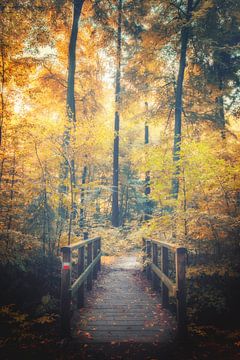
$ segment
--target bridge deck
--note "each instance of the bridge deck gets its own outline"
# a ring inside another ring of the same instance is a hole
[[[142,275],[135,255],[121,257],[110,267],[104,267],[93,290],[88,296],[85,307],[79,311],[75,312],[73,320],[74,329],[73,334],[75,340],[86,343],[96,342],[99,343],[108,342],[113,344],[118,342],[159,343],[165,344],[169,342],[174,338],[176,327],[176,323],[171,314],[160,305],[158,296],[150,289],[149,284]]]

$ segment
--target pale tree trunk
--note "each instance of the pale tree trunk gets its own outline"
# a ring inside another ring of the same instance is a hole
[[[118,201],[119,185],[119,133],[120,119],[121,85],[121,67],[122,45],[122,0],[118,0],[118,23],[117,46],[117,62],[116,77],[115,100],[115,109],[114,132],[114,138],[113,161],[113,177],[112,200],[112,225],[117,228],[120,224],[119,217],[119,205]]]
[[[80,214],[79,225],[81,229],[84,228],[84,210],[85,194],[85,190],[84,185],[86,184],[87,172],[87,166],[84,166],[82,176],[82,186],[80,196]]]
[[[150,209],[151,204],[150,206],[149,196],[151,191],[150,184],[150,172],[148,169],[145,174],[145,187],[144,192],[146,197],[144,213],[144,220],[149,220],[151,212]],[[147,122],[146,120],[145,125],[144,144],[147,145],[149,144],[149,127]],[[148,112],[148,104],[146,101],[145,105],[146,109],[146,112]]]

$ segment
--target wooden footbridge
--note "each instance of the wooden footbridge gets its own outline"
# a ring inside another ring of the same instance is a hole
[[[61,295],[61,324],[63,337],[71,335],[76,341],[83,343],[108,343],[112,344],[129,342],[166,344],[174,340],[176,336],[184,337],[187,330],[186,315],[185,264],[186,256],[186,249],[150,239],[143,239],[143,254],[142,259],[145,265],[143,272],[137,260],[136,252],[119,258],[109,267],[103,267],[102,271],[98,274],[101,268],[101,238],[88,239],[85,235],[85,240],[73,245],[63,247]],[[176,310],[176,316],[169,311],[169,298],[175,300]],[[74,252],[76,256],[74,260]]]

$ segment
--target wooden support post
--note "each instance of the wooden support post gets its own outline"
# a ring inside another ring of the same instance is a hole
[[[151,241],[146,241],[146,251],[147,261],[148,263],[146,268],[146,272],[148,280],[151,280],[152,276],[151,267],[152,258],[151,260],[151,249],[152,245]]]
[[[78,277],[84,272],[85,266],[85,248],[83,245],[82,247],[78,249]],[[80,287],[79,286],[77,297],[77,307],[79,308],[84,307],[84,299],[85,287],[85,283],[84,281]]]
[[[158,266],[158,245],[154,243],[152,245],[152,261],[154,265]],[[159,280],[157,275],[153,272],[152,275],[152,287],[154,290],[158,290],[159,288]]]
[[[161,256],[161,269],[164,274],[168,276],[169,271],[168,260],[168,248],[164,246],[162,247]],[[162,293],[161,291],[162,304],[164,307],[168,307],[169,305],[169,290],[167,287],[163,282],[162,284]]]
[[[176,251],[176,274],[177,296],[177,315],[178,331],[178,335],[182,338],[184,338],[187,334],[187,326],[186,303],[186,249],[184,248],[178,248]]]
[[[146,272],[146,263],[145,265],[146,257],[146,242],[145,238],[142,238],[142,258],[143,272]]]
[[[98,255],[101,251],[101,239],[100,237],[97,243],[98,243]],[[101,271],[101,256],[98,262],[98,271]]]
[[[93,258],[94,260],[97,256],[98,252],[98,240],[97,240],[93,242]],[[97,279],[97,274],[98,264],[95,264],[94,268],[93,269],[93,279]]]
[[[92,263],[93,259],[93,244],[91,241],[87,246],[87,266],[88,266]],[[93,271],[94,270],[91,270],[88,276],[87,281],[87,288],[88,290],[92,290]]]
[[[71,248],[67,247],[62,248],[63,255],[61,277],[61,297],[60,301],[61,323],[61,328],[62,334],[65,338],[65,336],[70,336],[71,330],[70,319],[71,321],[71,295],[70,291],[71,281]]]

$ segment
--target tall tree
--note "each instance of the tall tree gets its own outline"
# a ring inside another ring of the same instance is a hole
[[[118,0],[118,20],[117,43],[117,63],[116,67],[115,100],[115,107],[114,130],[114,136],[113,159],[113,177],[112,210],[112,225],[117,228],[120,224],[119,217],[119,204],[118,200],[119,184],[119,135],[120,117],[121,95],[121,68],[122,46],[122,0]]]
[[[176,3],[175,5],[178,9],[180,13],[184,16],[185,20],[183,26],[181,30],[180,45],[180,53],[179,68],[177,78],[177,83],[175,97],[175,117],[174,138],[173,155],[173,159],[175,170],[172,181],[172,194],[175,199],[179,198],[178,197],[179,189],[179,177],[180,169],[179,165],[181,145],[182,123],[183,99],[183,92],[184,76],[186,65],[187,54],[188,44],[190,36],[190,20],[192,16],[192,11],[197,7],[201,0],[196,0],[196,3],[192,0],[188,0],[185,8],[180,6]]]
[[[68,59],[68,71],[67,94],[67,108],[68,124],[64,134],[63,146],[63,150],[65,155],[64,164],[62,164],[62,172],[61,176],[63,185],[61,187],[61,191],[63,194],[67,192],[67,188],[64,184],[68,176],[68,173],[70,173],[70,182],[71,202],[71,206],[69,218],[68,239],[68,244],[72,243],[71,242],[71,238],[72,224],[73,220],[76,215],[75,192],[76,185],[75,164],[75,160],[72,153],[71,155],[71,159],[69,159],[69,144],[75,140],[72,136],[72,131],[74,134],[76,119],[75,92],[75,82],[76,60],[76,49],[78,33],[78,25],[81,13],[84,0],[73,0],[73,19],[70,40],[69,44]],[[60,211],[63,217],[66,217],[66,210],[62,204],[60,206]]]
[[[231,105],[235,103],[236,98],[234,98],[233,90],[239,88],[239,78],[238,74],[239,66],[239,53],[237,49],[239,41],[239,26],[238,22],[239,6],[236,1],[214,0],[206,15],[200,19],[198,26],[201,31],[196,32],[196,36],[200,32],[200,44],[204,61],[199,62],[206,78],[208,84],[215,88],[215,95],[214,120],[221,131],[222,138],[226,137],[226,121],[225,112],[228,107],[227,103]],[[196,41],[196,46],[199,46],[199,42]]]
[[[144,212],[145,210],[144,218],[145,220],[149,220],[150,216],[150,205],[149,196],[151,191],[150,184],[150,172],[148,169],[145,174],[145,197],[146,195],[145,207]],[[147,120],[145,122],[145,132],[144,141],[145,145],[148,145],[149,143],[149,126]],[[148,103],[147,102],[145,103],[147,118],[148,116]]]

